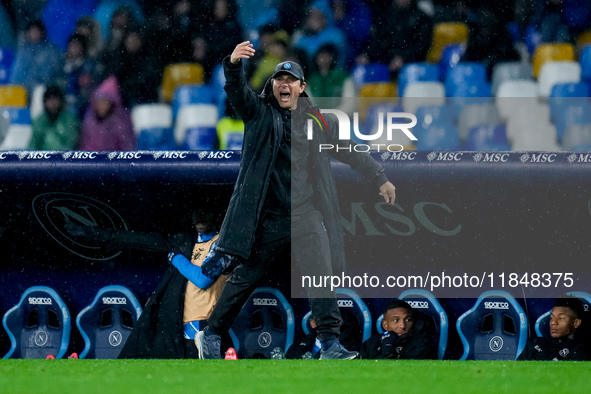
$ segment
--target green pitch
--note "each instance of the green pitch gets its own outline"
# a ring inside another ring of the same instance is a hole
[[[342,394],[354,392],[370,394],[382,391],[390,393],[561,393],[585,393],[591,391],[591,362],[430,361],[416,361],[412,360],[390,361],[355,360],[351,361],[289,360],[241,360],[235,361],[163,360],[0,360],[0,393],[158,393],[303,393]]]

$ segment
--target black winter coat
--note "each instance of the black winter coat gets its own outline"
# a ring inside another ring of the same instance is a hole
[[[272,93],[270,80],[260,95],[255,93],[247,84],[241,62],[235,65],[231,64],[228,55],[223,63],[226,80],[224,88],[231,104],[244,123],[245,128],[241,162],[239,174],[221,230],[218,245],[221,251],[247,259],[250,254],[269,183],[272,168],[275,162],[284,130],[282,118],[277,102]],[[330,242],[333,269],[336,274],[345,269],[344,243],[336,188],[327,151],[318,152],[319,143],[327,143],[343,146],[344,142],[339,140],[336,117],[325,114],[329,132],[317,130],[313,132],[314,139],[310,141],[311,180],[314,191],[315,206],[323,215]],[[379,187],[387,181],[383,168],[368,154],[341,150],[333,155],[338,160],[350,166]],[[298,111],[302,112],[311,105],[304,92],[298,102]],[[354,145],[354,141],[345,143]]]

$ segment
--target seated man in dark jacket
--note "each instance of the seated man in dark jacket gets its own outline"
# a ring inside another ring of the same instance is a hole
[[[437,340],[436,329],[431,321],[422,313],[412,309],[408,303],[399,299],[393,299],[384,309],[384,317],[382,323],[383,333],[375,335],[363,343],[361,351],[361,358],[366,359],[437,359]]]
[[[556,300],[550,316],[550,337],[539,337],[531,338],[527,343],[525,348],[520,355],[518,360],[546,360],[561,361],[565,360],[578,361],[591,360],[591,349],[587,338],[583,335],[582,326],[583,316],[584,312],[583,305],[580,299],[570,296],[563,296]]]

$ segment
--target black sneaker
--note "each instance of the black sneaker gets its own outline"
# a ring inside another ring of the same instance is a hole
[[[201,359],[221,359],[221,336],[210,333],[207,326],[203,331],[198,331],[195,337],[195,343],[198,350],[200,360]]]
[[[358,358],[359,353],[355,351],[349,351],[343,346],[342,346],[338,340],[334,340],[330,346],[325,350],[321,350],[320,356],[320,360],[332,359],[345,360],[349,360]]]

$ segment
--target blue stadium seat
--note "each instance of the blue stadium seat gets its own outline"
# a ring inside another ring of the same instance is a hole
[[[415,135],[418,139],[415,143],[417,150],[458,150],[460,146],[458,130],[456,126],[452,124],[442,125],[432,125],[425,129],[415,128]]]
[[[581,73],[581,79],[587,83],[591,82],[591,45],[587,45],[582,48],[580,57]]]
[[[100,289],[96,295],[92,303],[81,311],[76,318],[76,324],[85,342],[85,346],[79,357],[82,359],[86,358],[105,359],[116,359],[119,354],[142,312],[142,308],[135,296],[128,288],[117,285],[110,285]]]
[[[285,351],[292,345],[295,331],[294,317],[292,308],[285,296],[278,290],[269,287],[260,287],[255,290],[241,310],[230,330],[230,334],[236,351],[240,359],[249,358],[259,354],[271,359],[271,353],[274,348],[278,347]]]
[[[214,69],[212,73],[212,78],[211,85],[214,91],[216,98],[217,105],[218,109],[218,113],[220,118],[224,117],[226,114],[225,108],[226,106],[227,95],[224,89],[225,81],[225,77],[223,69],[223,65],[219,64]]]
[[[401,293],[397,298],[405,301],[410,304],[411,307],[423,313],[432,319],[439,335],[438,354],[438,359],[443,359],[447,346],[449,330],[449,323],[447,314],[435,296],[431,293],[422,289],[409,289]],[[376,328],[379,333],[383,333],[382,320],[383,322],[383,314],[376,320]]]
[[[449,45],[444,48],[441,59],[439,63],[439,67],[440,79],[444,80],[449,70],[454,67],[459,63],[461,58],[465,52],[465,44],[457,44],[453,45]]]
[[[185,105],[194,104],[217,104],[217,99],[214,88],[210,85],[204,84],[194,84],[192,85],[181,85],[175,89],[171,105],[173,113],[173,119],[176,117],[181,107]]]
[[[32,121],[30,111],[28,107],[2,107],[1,110],[10,118],[11,124],[31,125]]]
[[[187,128],[184,141],[180,148],[183,150],[213,150],[215,147],[217,139],[217,132],[215,127],[201,126],[196,126]]]
[[[459,360],[515,360],[522,351],[526,344],[528,333],[528,322],[524,311],[515,298],[505,291],[492,290],[482,293],[472,308],[461,315],[457,320],[456,327],[465,351]]]
[[[529,55],[533,55],[538,47],[542,42],[541,37],[541,33],[536,29],[535,25],[530,25],[526,28],[525,37],[525,42]]]
[[[338,288],[335,290],[337,301],[343,322],[341,333],[341,342],[350,350],[355,350],[360,349],[362,343],[371,337],[372,331],[371,323],[372,321],[371,314],[366,304],[355,291],[348,289]],[[311,315],[311,310],[302,318],[302,327],[306,335],[310,332],[309,320]]]
[[[3,325],[11,341],[11,347],[4,358],[43,359],[50,355],[58,359],[62,358],[66,353],[69,344],[71,327],[70,313],[64,302],[54,289],[44,286],[35,286],[27,289],[23,294],[18,304],[6,312],[3,318]]]
[[[459,92],[470,91],[470,89],[462,87],[465,85],[470,87],[477,85],[480,93],[487,80],[487,75],[485,66],[479,62],[462,62],[457,64],[454,68],[450,69],[444,79],[445,89],[448,96],[450,96],[455,92]],[[472,97],[478,97],[475,91]],[[490,96],[490,87],[487,95]]]
[[[499,124],[481,124],[470,129],[464,147],[466,150],[477,151],[510,151],[511,147],[507,139],[506,130],[506,126]]]
[[[427,63],[407,63],[401,69],[398,78],[398,96],[403,98],[406,87],[410,84],[416,82],[432,82],[440,80],[440,75],[438,67],[435,65]]]
[[[0,84],[9,84],[10,76],[14,59],[14,51],[9,48],[0,48]]]
[[[358,88],[367,83],[386,82],[390,80],[390,73],[387,65],[380,63],[372,63],[368,64],[364,64],[355,66],[352,72],[353,82],[354,80],[354,85]]]
[[[538,337],[550,337],[550,332],[549,325],[552,309],[549,310],[537,318],[535,325],[535,332]],[[583,302],[584,312],[591,312],[591,294],[585,292],[575,291],[566,293],[566,294],[572,296],[579,298]]]
[[[579,124],[587,124],[591,123],[591,103],[586,100],[573,100],[576,101],[567,103],[562,108],[554,113],[554,121],[556,128],[558,142],[561,141],[567,129],[571,126]]]
[[[174,138],[174,133],[172,127],[154,127],[146,129],[141,129],[137,138],[137,142],[138,150],[175,150],[177,147]]]
[[[386,117],[387,112],[404,112],[403,107],[398,104],[390,102],[383,102],[370,105],[367,109],[367,114],[364,122],[359,125],[360,132],[366,135],[374,134],[377,130],[380,124],[380,120],[379,113],[383,113],[383,122],[382,126],[385,127]],[[367,141],[362,141],[361,139],[357,138],[355,134],[352,134],[352,139],[358,143],[364,143]]]
[[[550,109],[551,119],[555,120],[561,116],[561,112],[569,105],[575,105],[581,103],[584,105],[589,102],[589,94],[590,90],[589,85],[585,82],[580,82],[576,83],[572,82],[573,83],[563,83],[555,84],[552,88],[548,102]]]

